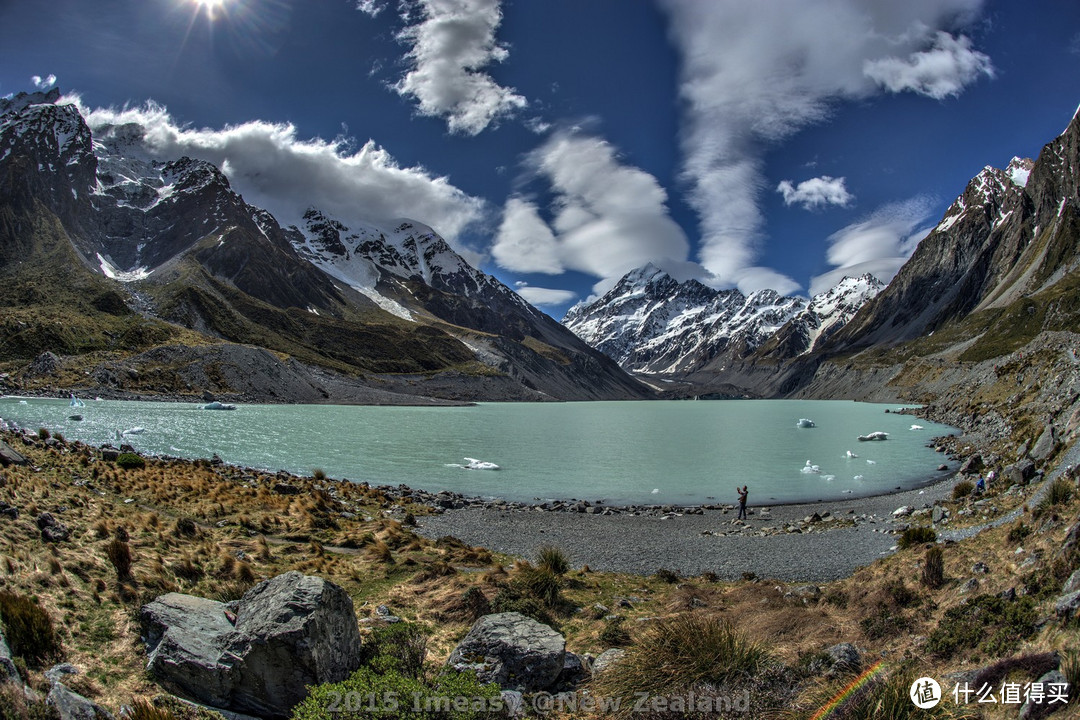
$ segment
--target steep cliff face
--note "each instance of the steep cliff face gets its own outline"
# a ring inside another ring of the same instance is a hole
[[[479,399],[616,399],[642,397],[648,392],[605,357],[493,278],[473,268],[430,227],[405,219],[388,228],[368,225],[354,231],[313,208],[305,215],[303,227],[282,227],[270,213],[245,202],[218,167],[194,158],[159,159],[147,147],[144,128],[134,124],[98,127],[92,134],[75,105],[58,105],[59,93],[24,95],[0,102],[0,270],[9,285],[0,302],[12,302],[32,321],[45,304],[78,321],[90,339],[66,341],[53,349],[59,352],[92,351],[106,345],[118,352],[144,350],[155,341],[175,338],[179,326],[206,336],[200,342],[228,341],[261,346],[346,374],[451,372],[478,380],[456,383]],[[135,333],[139,342],[105,342],[116,333],[87,315],[76,286],[112,295],[106,305],[155,330]],[[50,343],[47,332],[28,344],[17,322],[4,332],[5,356],[29,360]],[[519,387],[513,391],[505,382],[491,383],[492,395],[484,395],[484,377],[508,378]],[[47,298],[40,290],[47,283],[62,283],[66,290]]]

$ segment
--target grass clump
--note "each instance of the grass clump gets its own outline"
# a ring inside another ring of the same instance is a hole
[[[131,578],[132,557],[129,544],[116,536],[105,548],[107,557],[114,568],[116,572],[118,581],[123,582]]]
[[[0,683],[0,720],[61,720],[60,713],[56,708],[41,701],[30,700],[24,692],[22,687],[12,682]]]
[[[568,559],[564,552],[559,548],[552,546],[546,546],[539,549],[538,557],[538,567],[549,572],[554,575],[559,576],[565,575],[570,570],[570,564]]]
[[[558,630],[558,624],[548,608],[534,598],[525,596],[520,591],[513,587],[503,587],[495,596],[489,605],[492,613],[517,612]]]
[[[686,697],[691,693],[700,698],[731,699],[753,684],[767,681],[769,668],[776,665],[764,646],[748,640],[729,623],[717,617],[691,613],[662,619],[648,625],[640,635],[637,644],[627,650],[625,656],[593,681],[593,690],[596,695],[619,701],[618,707],[611,715],[616,718],[633,717],[635,700],[645,693],[654,697]],[[751,702],[766,700],[769,694],[762,689],[758,692],[749,691]]]
[[[941,548],[935,546],[927,549],[922,569],[921,578],[924,585],[932,589],[941,587],[944,583],[944,565],[943,552]]]
[[[942,702],[930,709],[920,709],[912,701],[909,693],[915,680],[923,674],[913,664],[904,664],[888,672],[872,675],[869,680],[859,685],[854,684],[855,675],[841,676],[834,682],[824,686],[816,686],[809,695],[782,716],[786,718],[827,717],[831,720],[953,720],[981,718],[980,712],[949,702]]]
[[[152,702],[141,698],[134,699],[130,707],[130,711],[126,716],[128,720],[179,720],[175,714],[167,708],[155,706]]]
[[[975,486],[973,482],[969,480],[963,480],[954,485],[952,492],[952,500],[959,500],[969,496],[974,490]]]
[[[410,678],[422,678],[427,652],[428,639],[431,634],[431,629],[416,623],[396,623],[383,627],[377,628],[363,646],[363,656],[364,664],[371,664],[377,661],[380,666],[393,669]]]
[[[142,457],[135,453],[121,453],[116,460],[116,465],[125,470],[132,469],[141,469],[145,467],[145,461]]]
[[[924,526],[913,526],[906,529],[902,534],[897,543],[900,549],[906,549],[914,546],[937,541],[937,532],[932,528]]]
[[[942,659],[948,659],[963,651],[978,649],[990,656],[1002,656],[1014,651],[1021,641],[1029,637],[1035,632],[1037,619],[1034,601],[1029,597],[1021,597],[1011,601],[995,595],[980,595],[965,604],[950,608],[945,614],[938,626],[930,633],[926,645],[928,652]]]
[[[910,630],[912,626],[912,622],[910,618],[882,603],[877,608],[874,613],[863,618],[859,623],[860,627],[867,638],[871,640],[876,640],[895,637]]]
[[[632,641],[630,634],[624,626],[622,617],[615,617],[606,622],[604,627],[599,634],[599,639],[604,648],[622,647],[630,645]]]
[[[1032,533],[1032,529],[1020,520],[1010,529],[1006,539],[1011,543],[1020,543]]]
[[[1048,488],[1046,496],[1040,501],[1033,511],[1033,516],[1037,519],[1052,513],[1060,506],[1067,504],[1072,498],[1074,494],[1074,488],[1072,482],[1062,478],[1053,481]]]
[[[40,668],[61,657],[62,651],[61,642],[55,631],[51,618],[35,599],[22,595],[6,591],[0,593],[0,619],[3,623],[7,642],[14,656],[21,657],[31,668]]]

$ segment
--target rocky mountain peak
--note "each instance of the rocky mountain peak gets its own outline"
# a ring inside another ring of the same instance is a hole
[[[44,92],[39,91],[31,93],[21,92],[10,98],[0,98],[0,116],[9,112],[18,113],[30,105],[41,104],[55,104],[61,96],[61,92],[58,87],[54,87],[49,90]]]

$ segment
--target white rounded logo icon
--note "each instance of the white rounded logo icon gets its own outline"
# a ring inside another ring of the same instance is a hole
[[[942,698],[940,686],[937,681],[929,677],[921,677],[912,684],[909,695],[913,703],[920,709],[929,709],[938,705]]]

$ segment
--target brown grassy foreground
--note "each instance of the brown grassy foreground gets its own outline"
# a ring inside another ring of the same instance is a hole
[[[399,616],[431,627],[430,658],[439,663],[480,614],[513,608],[553,622],[566,637],[569,651],[596,654],[617,644],[628,647],[626,670],[594,686],[596,693],[617,694],[638,690],[674,694],[701,686],[749,688],[756,698],[752,716],[810,717],[852,678],[824,674],[823,649],[849,641],[862,649],[868,665],[884,661],[867,702],[880,710],[829,717],[934,717],[930,715],[888,715],[886,698],[911,674],[936,676],[1057,650],[1076,664],[1077,625],[1064,626],[1053,617],[1053,601],[1080,558],[1059,548],[1077,518],[1080,500],[1071,480],[1048,504],[1028,511],[1021,522],[982,533],[971,541],[941,547],[940,577],[927,579],[928,544],[915,544],[842,580],[811,589],[759,579],[723,584],[710,577],[678,578],[667,572],[648,577],[571,570],[557,549],[540,552],[535,564],[498,556],[447,537],[434,542],[414,534],[409,523],[428,508],[390,499],[378,488],[330,481],[318,470],[305,479],[201,462],[146,460],[144,467],[122,468],[85,445],[5,434],[4,439],[31,460],[31,465],[0,470],[0,499],[20,509],[18,520],[0,516],[0,591],[37,601],[56,627],[60,650],[21,662],[33,686],[48,688],[41,671],[60,658],[82,669],[72,688],[112,710],[160,693],[146,672],[136,616],[141,604],[169,590],[233,600],[258,581],[292,569],[329,578],[349,591],[363,620],[383,603]],[[34,520],[49,511],[72,532],[69,541],[45,544]],[[982,706],[984,717],[1014,717],[1019,706]],[[1005,677],[1022,677],[1023,660],[1004,668]],[[997,597],[1012,588],[1019,597],[1012,603]],[[1075,704],[1055,718],[1080,716]]]

